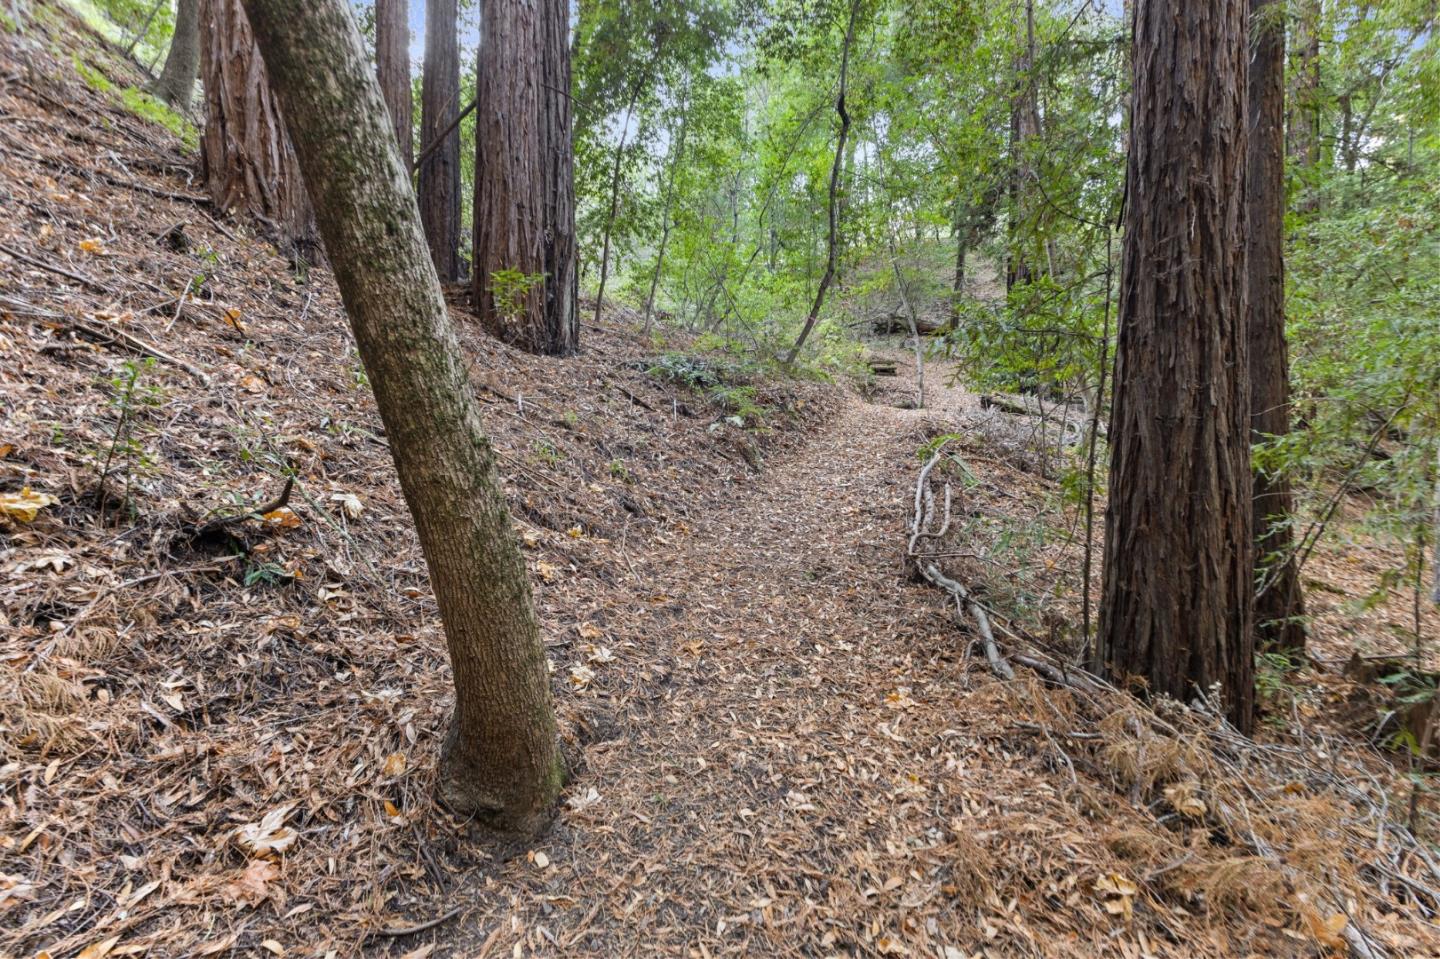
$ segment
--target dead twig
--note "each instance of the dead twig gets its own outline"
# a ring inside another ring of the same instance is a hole
[[[80,284],[94,291],[108,295],[114,295],[112,288],[89,277],[70,270],[64,267],[35,258],[13,248],[4,243],[0,243],[0,250],[16,259],[39,269],[64,277]]]
[[[209,376],[193,365],[161,350],[157,347],[134,335],[118,329],[103,329],[94,327],[79,321],[71,320],[66,324],[70,329],[103,343],[122,345],[142,354],[147,355],[176,366],[193,376],[203,384],[208,386],[210,382]]]
[[[403,937],[413,935],[430,930],[460,915],[463,910],[462,906],[457,906],[436,917],[413,925],[401,927],[386,927],[373,931],[372,936],[397,937]]]

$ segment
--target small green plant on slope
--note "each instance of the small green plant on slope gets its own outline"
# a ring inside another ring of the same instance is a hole
[[[524,313],[528,294],[546,278],[545,273],[527,274],[515,269],[503,269],[491,273],[491,293],[496,313],[507,320],[514,320]]]
[[[531,442],[530,449],[532,458],[537,461],[556,468],[565,461],[565,456],[554,443],[545,439],[538,439]]]
[[[182,116],[148,93],[134,86],[117,89],[115,85],[103,72],[77,56],[72,58],[74,68],[83,81],[93,90],[114,99],[138,117],[166,128],[178,138],[187,149],[198,149],[198,135],[196,127]]]
[[[143,381],[144,375],[155,367],[155,360],[148,357],[139,362],[126,360],[121,369],[109,382],[111,393],[108,405],[115,417],[109,443],[98,471],[97,503],[99,510],[99,520],[103,525],[109,501],[107,482],[114,470],[118,469],[123,479],[122,506],[130,506],[134,477],[152,468],[153,463],[145,449],[138,418],[144,410],[159,406],[164,397],[163,387]]]
[[[767,410],[757,401],[756,389],[752,386],[733,386],[717,385],[707,390],[707,395],[733,418],[737,418],[743,423],[753,422],[763,426]]]

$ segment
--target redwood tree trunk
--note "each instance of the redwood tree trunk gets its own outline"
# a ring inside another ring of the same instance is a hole
[[[571,140],[568,6],[565,0],[482,0],[482,32],[477,83],[477,132],[474,278],[476,311],[483,326],[498,337],[534,353],[569,355],[578,347],[577,281],[575,253],[573,161]],[[493,277],[502,271],[514,271],[534,279],[510,316],[497,307]]]
[[[152,89],[155,95],[180,111],[188,111],[193,97],[193,90],[199,67],[201,54],[200,33],[200,0],[179,0],[171,43],[162,72]]]
[[[1251,21],[1255,38],[1248,79],[1248,110],[1249,314],[1247,325],[1250,365],[1252,426],[1257,438],[1287,434],[1290,426],[1289,374],[1285,330],[1283,249],[1285,197],[1284,174],[1285,135],[1284,126],[1285,37],[1282,0],[1251,0]],[[1257,636],[1262,647],[1295,650],[1304,649],[1303,596],[1294,558],[1293,537],[1289,521],[1294,503],[1288,477],[1254,471],[1254,514],[1258,583],[1255,607]]]
[[[413,165],[412,92],[409,64],[408,0],[375,0],[376,70],[378,82],[394,131],[397,144],[408,169]]]
[[[418,184],[420,214],[432,260],[442,282],[454,282],[460,279],[461,181],[460,133],[458,128],[445,135],[445,141],[420,163]],[[453,122],[460,109],[460,83],[457,32],[458,0],[427,0],[425,51],[422,92],[421,141],[427,149]]]
[[[1006,273],[1006,292],[1016,285],[1031,283],[1034,271],[1027,249],[1031,244],[1025,233],[1032,228],[1036,174],[1030,154],[1040,133],[1037,79],[1034,75],[1035,58],[1034,11],[1033,0],[1026,0],[1024,33],[1021,39],[1021,54],[1017,62],[1016,77],[1018,88],[1011,104],[1011,206],[1007,224],[1008,246]]]
[[[1226,711],[1235,726],[1247,732],[1253,724],[1253,596],[1252,487],[1249,453],[1250,412],[1246,334],[1245,179],[1246,151],[1245,108],[1247,43],[1245,0],[1193,4],[1179,0],[1138,0],[1134,24],[1132,119],[1115,391],[1111,426],[1112,468],[1104,559],[1104,591],[1095,667],[1111,677],[1186,701],[1217,686]]]
[[[201,62],[206,104],[206,124],[201,142],[202,168],[209,193],[220,211],[242,211],[264,224],[284,254],[309,261],[318,245],[313,212],[299,165],[280,110],[272,94],[265,69],[240,0],[201,0]]]
[[[1314,166],[1320,159],[1319,113],[1320,80],[1319,71],[1320,31],[1322,11],[1321,0],[1298,0],[1296,17],[1296,45],[1292,55],[1292,88],[1288,103],[1287,132],[1287,152],[1293,164],[1306,168]]]
[[[523,560],[500,487],[493,450],[485,436],[453,328],[422,236],[408,169],[396,150],[378,85],[371,74],[346,0],[245,0],[305,170],[312,183],[321,231],[388,436],[402,490],[414,518],[445,628],[456,685],[455,713],[440,761],[439,790],[446,803],[497,828],[527,831],[543,822],[561,785],[562,773],[544,655]]]

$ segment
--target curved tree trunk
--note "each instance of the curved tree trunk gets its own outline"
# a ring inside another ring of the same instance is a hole
[[[442,282],[456,282],[461,276],[460,247],[461,212],[460,163],[460,134],[458,128],[446,133],[459,111],[460,85],[457,31],[458,0],[427,0],[424,73],[422,80],[421,140],[427,149],[443,134],[445,140],[421,160],[419,167],[419,205],[421,218],[433,263]]]
[[[531,352],[566,356],[578,348],[577,281],[575,258],[574,196],[569,93],[568,5],[565,0],[483,0],[477,96],[474,287],[476,312],[483,326],[494,335]],[[512,312],[497,308],[493,277],[509,270],[529,278]]]
[[[200,62],[200,0],[179,0],[171,43],[161,75],[152,88],[154,94],[168,104],[184,112],[189,110]]]
[[[1249,392],[1246,329],[1245,186],[1246,0],[1194,4],[1178,0],[1137,0],[1134,31],[1132,123],[1114,402],[1111,425],[1112,469],[1104,555],[1104,590],[1095,666],[1108,676],[1186,701],[1218,688],[1225,710],[1237,728],[1249,732],[1253,721],[1253,562]]]
[[[313,184],[320,225],[361,356],[372,383],[406,501],[414,518],[444,624],[456,686],[456,712],[441,755],[439,789],[446,803],[499,829],[529,831],[544,821],[563,780],[545,661],[525,568],[456,339],[421,232],[408,167],[402,162],[346,0],[245,0],[280,97],[284,102],[300,160]]]
[[[594,313],[594,323],[599,324],[607,280],[612,233],[619,206],[619,199],[623,170],[624,149],[635,106],[644,85],[644,77],[633,86],[626,109],[613,164],[609,204],[603,231],[602,253],[599,266],[599,275]]]
[[[678,169],[683,158],[689,117],[689,95],[688,86],[681,98],[679,132],[670,160],[662,210],[661,233],[654,268],[644,310],[643,329],[646,333],[650,332],[659,280],[662,275],[665,256],[672,225],[671,215]],[[772,245],[776,233],[772,227],[771,231]]]
[[[313,213],[304,181],[280,111],[270,90],[266,70],[254,42],[241,0],[201,0],[201,68],[205,79],[206,123],[201,142],[202,168],[209,193],[220,211],[242,211],[264,224],[283,253],[309,262],[318,246]]]
[[[375,0],[376,68],[377,78],[400,152],[408,170],[413,166],[412,97],[408,47],[409,43],[408,0]]]
[[[852,0],[842,47],[838,91],[835,108],[840,120],[840,128],[828,188],[828,231],[826,268],[818,284],[816,294],[806,320],[796,341],[784,359],[786,365],[792,365],[818,320],[828,289],[836,274],[839,239],[839,196],[842,167],[851,121],[846,102],[849,57],[855,31],[859,0]]]
[[[1251,0],[1251,23],[1255,39],[1248,84],[1249,315],[1247,325],[1250,362],[1252,426],[1257,439],[1287,434],[1290,427],[1289,377],[1284,304],[1284,92],[1285,35],[1282,0]],[[1304,649],[1303,595],[1295,562],[1290,517],[1294,503],[1288,477],[1254,471],[1254,515],[1258,577],[1255,618],[1258,639],[1262,647],[1296,651]]]

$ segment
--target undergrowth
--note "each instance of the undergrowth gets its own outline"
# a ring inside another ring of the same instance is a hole
[[[199,133],[194,124],[150,94],[135,86],[117,87],[104,72],[75,55],[72,60],[75,71],[90,88],[114,101],[139,118],[163,127],[180,139],[186,150],[198,149]]]

